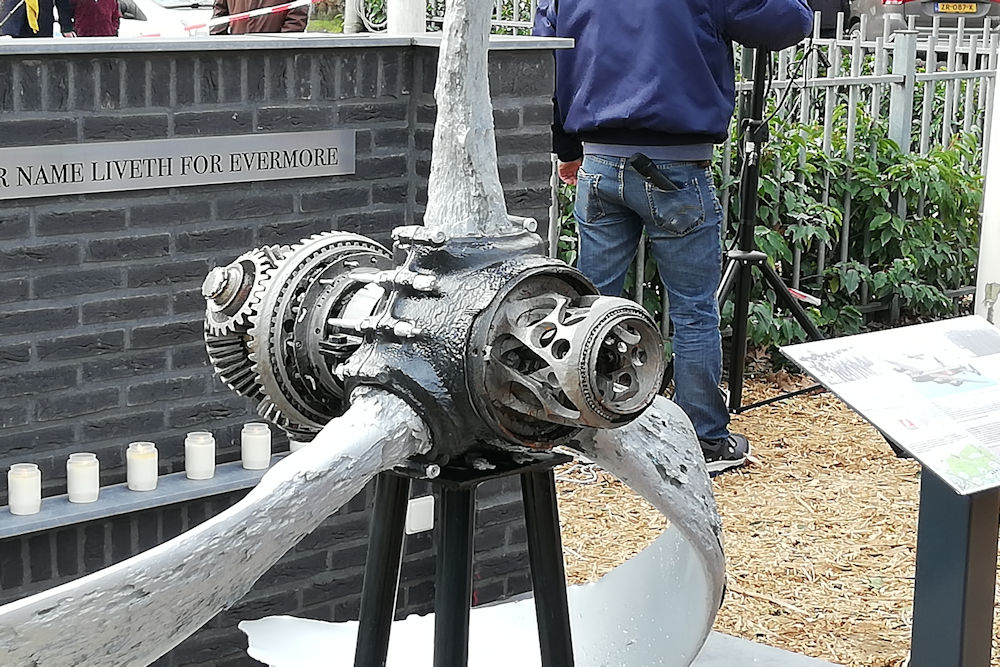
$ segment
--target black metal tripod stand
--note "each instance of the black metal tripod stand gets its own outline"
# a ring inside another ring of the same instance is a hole
[[[728,370],[729,412],[737,413],[774,402],[812,389],[787,394],[747,406],[741,405],[747,346],[747,335],[752,274],[751,269],[756,267],[784,306],[789,309],[812,341],[825,338],[768,261],[767,255],[757,249],[754,235],[758,209],[758,186],[762,148],[769,138],[769,131],[763,116],[765,97],[765,82],[771,52],[757,48],[754,55],[753,83],[746,115],[741,119],[743,138],[746,148],[740,186],[740,219],[738,229],[737,248],[727,252],[728,261],[717,292],[717,297],[720,307],[735,287],[731,353]]]
[[[465,667],[468,663],[469,626],[472,595],[475,490],[483,481],[516,474],[520,475],[541,656],[542,667],[570,667],[574,665],[553,467],[572,460],[568,455],[539,452],[526,461],[520,455],[517,461],[502,453],[489,461],[494,467],[484,472],[463,466],[446,467],[430,482],[439,490],[434,535],[436,551],[435,598],[434,667]],[[354,667],[385,667],[391,626],[393,620],[403,546],[403,539],[411,480],[404,472],[385,472],[377,478],[364,578]]]

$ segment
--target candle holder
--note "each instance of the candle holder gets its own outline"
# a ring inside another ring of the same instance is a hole
[[[146,491],[153,490],[157,487],[158,467],[158,454],[155,444],[151,442],[134,442],[129,444],[126,452],[127,472],[127,485],[130,490],[137,491]]]
[[[211,479],[215,475],[216,455],[216,443],[213,435],[208,432],[190,432],[187,436],[184,443],[185,451],[185,471],[188,479],[197,480]]]
[[[14,515],[31,515],[39,512],[41,504],[41,474],[37,465],[32,463],[17,463],[11,465],[7,475],[8,483],[8,497],[9,511]]]
[[[68,501],[72,503],[90,503],[98,500],[100,484],[99,471],[99,463],[96,454],[87,452],[70,453],[66,463]]]
[[[248,423],[243,426],[241,433],[241,458],[243,468],[251,470],[267,469],[270,465],[271,453],[271,436],[269,426],[264,423]]]

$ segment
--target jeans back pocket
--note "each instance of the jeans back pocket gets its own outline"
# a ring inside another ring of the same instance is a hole
[[[577,192],[574,207],[574,214],[577,219],[587,223],[596,221],[604,217],[605,211],[598,190],[601,174],[590,173],[586,172],[581,168],[578,172]]]
[[[669,236],[681,237],[697,229],[705,221],[704,199],[697,179],[691,179],[678,189],[671,191],[664,191],[647,182],[644,183],[649,209],[649,218],[657,229]]]

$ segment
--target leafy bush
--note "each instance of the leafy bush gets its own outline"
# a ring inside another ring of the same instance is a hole
[[[307,31],[312,32],[339,33],[343,33],[343,14],[330,19],[319,19],[311,18],[307,26]]]
[[[978,251],[979,210],[982,193],[977,136],[956,134],[947,148],[932,149],[925,155],[903,152],[887,135],[887,123],[874,121],[859,108],[854,156],[848,156],[844,105],[835,110],[831,151],[823,151],[822,128],[776,123],[762,159],[758,244],[773,259],[779,271],[789,276],[796,248],[804,286],[822,298],[823,305],[814,311],[816,321],[832,334],[856,333],[865,323],[858,309],[863,306],[896,304],[903,315],[912,318],[945,315],[955,307],[947,292],[972,284]],[[797,327],[783,332],[765,322],[750,322],[756,340],[780,344],[805,338]],[[738,201],[731,214],[738,216]]]

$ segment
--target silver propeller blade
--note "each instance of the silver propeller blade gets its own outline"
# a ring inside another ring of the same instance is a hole
[[[356,495],[374,476],[430,449],[429,433],[416,413],[403,400],[380,390],[357,391],[349,411],[327,424],[310,445],[277,463],[245,498],[231,508],[178,537],[119,564],[42,593],[0,607],[0,665],[59,667],[148,665],[196,631],[219,612],[236,603],[277,560],[329,516]]]
[[[662,552],[666,554],[655,590],[662,604],[647,599],[650,591],[629,590],[623,582],[616,595],[607,598],[606,609],[592,609],[573,618],[574,640],[591,636],[612,636],[602,628],[617,621],[627,626],[631,616],[641,616],[631,624],[638,628],[654,624],[663,631],[625,635],[626,641],[608,640],[598,647],[590,647],[588,659],[579,660],[580,664],[661,665],[690,665],[707,638],[724,595],[725,570],[721,524],[703,454],[690,422],[677,405],[660,396],[638,419],[618,429],[584,431],[578,448],[657,508],[670,521],[667,531],[656,541]],[[649,609],[648,618],[641,620],[643,607]],[[614,606],[624,599],[626,608]],[[617,579],[608,586],[618,586]]]
[[[445,14],[435,88],[437,112],[428,187],[428,201],[423,221],[428,230],[441,231],[450,236],[494,236],[512,232],[499,175],[492,106],[489,93],[488,46],[493,3],[480,0],[450,0]]]

